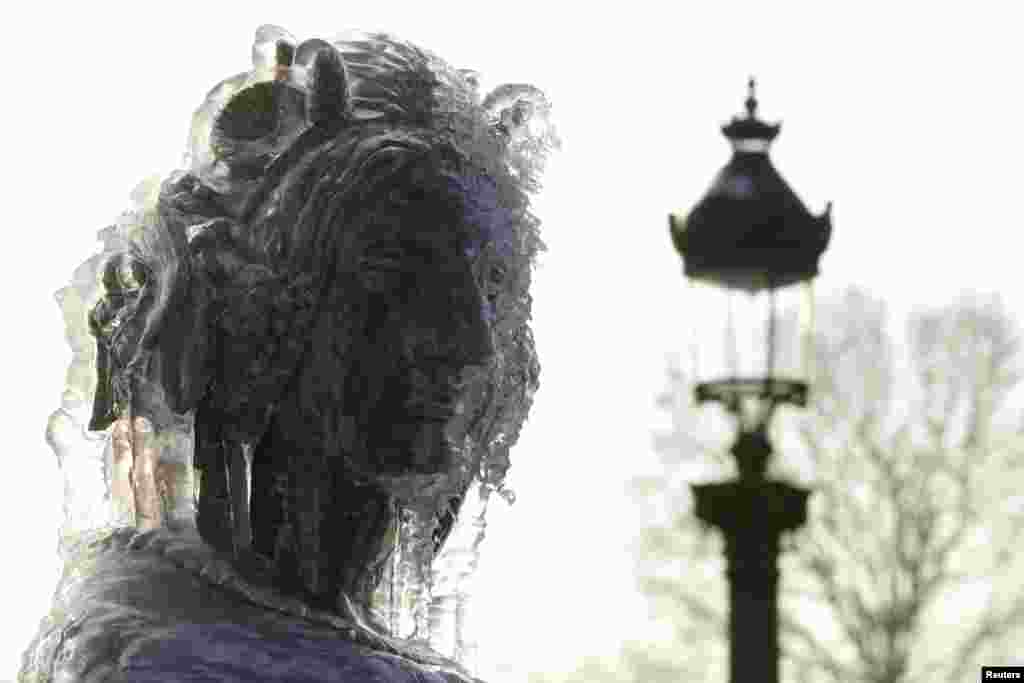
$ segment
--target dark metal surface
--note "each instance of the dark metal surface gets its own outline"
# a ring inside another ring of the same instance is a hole
[[[737,401],[748,397],[762,399],[768,403],[779,404],[784,403],[802,407],[806,405],[808,386],[806,382],[779,378],[729,378],[720,380],[699,383],[695,388],[695,397],[698,403],[717,402],[724,404],[727,408],[735,405]]]
[[[831,204],[821,216],[813,216],[774,167],[768,156],[768,145],[778,132],[778,126],[769,126],[757,119],[750,95],[747,118],[735,120],[722,130],[734,145],[733,156],[716,177],[710,189],[686,216],[669,215],[669,226],[673,244],[684,261],[686,276],[727,287],[751,291],[781,287],[817,276],[819,260],[831,237]]]
[[[765,480],[746,472],[744,477],[735,481],[693,485],[697,518],[722,531],[725,541],[730,602],[729,627],[730,653],[730,680],[734,683],[754,682],[778,683],[778,567],[779,541],[782,533],[794,530],[805,523],[810,491],[781,481]],[[761,455],[745,453],[746,458],[766,462],[771,452],[765,440]],[[757,448],[757,443],[748,441],[744,448]]]

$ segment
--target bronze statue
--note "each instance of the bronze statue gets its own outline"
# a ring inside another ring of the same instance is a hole
[[[531,266],[542,244],[528,203],[547,153],[558,144],[543,93],[528,85],[505,85],[481,98],[474,72],[453,69],[434,55],[388,35],[351,33],[333,40],[297,40],[278,27],[257,30],[252,69],[217,84],[194,116],[184,170],[136,192],[137,207],[99,235],[106,249],[81,267],[72,286],[59,293],[75,355],[63,407],[51,419],[48,435],[73,490],[76,452],[102,453],[105,513],[71,495],[60,547],[67,566],[53,611],[25,656],[22,676],[74,680],[164,680],[152,653],[186,642],[198,653],[214,634],[265,622],[306,639],[328,637],[429,667],[446,681],[465,679],[457,664],[430,650],[426,612],[432,561],[442,550],[472,486],[483,499],[502,488],[509,455],[538,384],[539,368],[529,326]],[[394,633],[395,585],[412,595],[412,639]],[[184,596],[196,577],[221,589],[214,598],[207,584]]]

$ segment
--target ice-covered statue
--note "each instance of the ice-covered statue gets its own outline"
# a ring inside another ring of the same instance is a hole
[[[65,477],[65,518],[59,547],[66,566],[50,612],[23,658],[23,681],[467,681],[463,603],[490,494],[512,497],[502,481],[538,381],[539,368],[529,326],[531,266],[542,244],[528,204],[547,154],[557,143],[546,98],[531,85],[504,85],[481,97],[474,72],[456,70],[424,50],[386,35],[350,33],[331,41],[298,41],[282,29],[264,25],[257,31],[251,68],[212,89],[193,118],[184,168],[135,190],[135,207],[99,235],[105,249],[77,269],[72,284],[58,293],[74,355],[64,398],[47,429]]]

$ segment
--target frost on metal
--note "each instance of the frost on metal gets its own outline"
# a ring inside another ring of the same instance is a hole
[[[65,477],[65,513],[60,548],[67,567],[54,613],[26,656],[26,672],[52,673],[61,655],[40,645],[78,623],[71,595],[85,595],[82,566],[97,567],[96,550],[126,526],[149,537],[190,539],[206,548],[181,566],[208,576],[204,563],[227,557],[228,586],[265,585],[264,605],[292,601],[419,652],[426,646],[463,663],[471,656],[464,609],[492,494],[513,500],[504,483],[509,457],[538,385],[539,367],[529,325],[531,267],[543,244],[529,203],[548,153],[558,146],[546,97],[533,86],[511,83],[481,96],[474,72],[454,69],[432,54],[388,35],[351,32],[334,39],[298,41],[278,26],[258,29],[250,69],[214,86],[193,117],[183,167],[166,177],[147,180],[133,192],[131,208],[98,235],[104,249],[77,268],[71,284],[57,293],[73,355],[61,408],[52,415],[46,432]]]

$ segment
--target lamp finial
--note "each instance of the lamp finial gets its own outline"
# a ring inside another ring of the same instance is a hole
[[[756,117],[756,113],[758,105],[756,97],[756,79],[751,75],[748,80],[748,95],[745,104],[748,118],[752,119]]]

